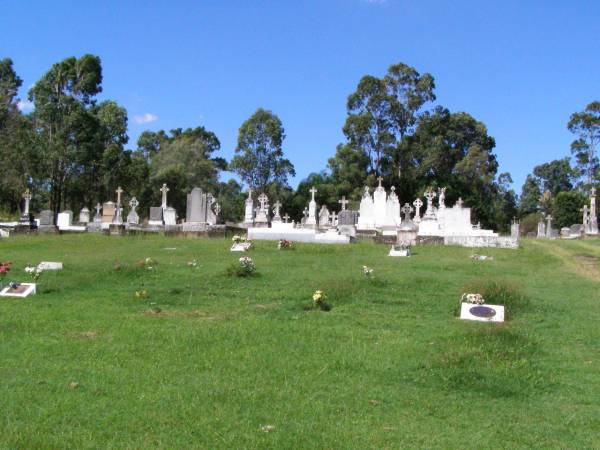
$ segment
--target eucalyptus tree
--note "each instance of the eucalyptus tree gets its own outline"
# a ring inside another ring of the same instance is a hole
[[[90,142],[93,138],[97,122],[89,110],[93,103],[94,96],[101,92],[102,72],[100,58],[93,55],[85,55],[80,58],[71,57],[53,65],[50,70],[29,90],[29,98],[35,105],[33,116],[35,128],[44,158],[47,181],[50,192],[50,207],[56,214],[64,201],[70,179],[81,173],[81,163],[89,149]]]
[[[433,77],[427,73],[421,75],[414,68],[402,63],[391,65],[383,79],[368,74],[359,81],[356,91],[347,98],[347,117],[343,131],[353,149],[364,153],[369,159],[369,171],[381,175],[394,175],[400,178],[404,166],[410,162],[410,155],[404,154],[401,144],[405,137],[413,132],[419,119],[419,112],[425,103],[435,100],[434,90],[435,86]]]
[[[285,132],[281,120],[273,112],[260,108],[240,126],[235,153],[228,167],[240,176],[243,181],[251,188],[262,192],[270,188],[277,191],[287,186],[288,176],[295,176],[295,170],[293,164],[285,158],[282,146],[285,138]]]
[[[585,179],[585,184],[592,186],[600,180],[600,164],[597,152],[597,147],[600,142],[600,101],[594,101],[588,104],[584,111],[578,112],[572,114],[568,123],[567,128],[578,137],[571,143],[571,151],[576,156],[577,166],[581,174]]]

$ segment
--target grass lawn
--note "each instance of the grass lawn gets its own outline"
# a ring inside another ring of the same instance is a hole
[[[0,259],[14,262],[6,280],[27,281],[23,267],[43,261],[63,261],[64,271],[42,274],[37,295],[24,299],[0,298],[0,448],[44,448],[286,449],[483,448],[600,448],[600,240],[572,241],[524,241],[522,250],[478,250],[495,258],[490,261],[472,262],[470,249],[453,247],[416,247],[412,258],[387,258],[388,246],[365,243],[347,246],[299,245],[292,251],[277,251],[276,242],[260,242],[247,254],[255,260],[258,275],[246,278],[228,276],[225,269],[243,254],[229,252],[230,240],[169,238],[159,236],[118,238],[86,234],[28,238],[15,236],[0,242]],[[458,300],[468,285],[486,288],[495,299],[505,299],[510,319],[503,325],[457,321]],[[333,309],[329,313],[311,308],[313,291],[324,290]],[[136,262],[148,256],[159,262],[153,270],[137,267]],[[363,264],[375,269],[372,280],[362,276]],[[149,292],[145,300],[134,297],[140,289]],[[195,258],[197,267],[186,264]]]

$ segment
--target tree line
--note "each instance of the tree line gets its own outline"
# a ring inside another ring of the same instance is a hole
[[[375,187],[379,176],[383,177],[387,188],[394,186],[402,202],[411,201],[429,188],[448,187],[447,198],[450,204],[461,197],[473,210],[476,219],[485,226],[506,230],[512,217],[524,217],[549,208],[542,198],[548,191],[553,205],[560,204],[559,192],[581,193],[586,183],[575,183],[586,174],[589,184],[598,180],[598,161],[594,151],[598,136],[598,101],[572,117],[569,128],[578,136],[572,147],[578,166],[570,169],[568,181],[548,176],[546,172],[565,169],[564,162],[552,162],[552,168],[536,168],[523,187],[521,202],[510,186],[512,181],[509,173],[499,173],[494,141],[484,124],[465,112],[453,112],[435,102],[435,81],[431,73],[419,74],[414,68],[402,63],[391,65],[383,77],[368,75],[361,78],[354,92],[348,96],[346,118],[343,128],[346,141],[339,144],[323,170],[312,173],[293,190],[288,181],[295,173],[294,166],[284,155],[285,131],[282,122],[273,112],[260,108],[240,126],[234,155],[230,162],[219,156],[221,145],[215,133],[203,127],[142,132],[134,149],[128,148],[127,111],[113,100],[98,101],[97,96],[102,90],[102,66],[99,56],[85,55],[79,58],[70,57],[53,65],[29,90],[28,98],[35,108],[28,115],[19,110],[17,93],[22,84],[9,57],[0,61],[0,209],[6,214],[18,213],[23,192],[28,188],[34,193],[33,210],[48,208],[57,213],[61,210],[89,207],[112,198],[118,185],[130,196],[136,196],[143,205],[158,204],[162,183],[170,185],[169,203],[184,215],[187,194],[195,185],[212,192],[222,206],[222,219],[239,222],[243,215],[244,185],[284,203],[283,211],[298,221],[310,198],[308,190],[315,185],[318,203],[336,206],[339,198],[346,195],[358,207],[364,186]],[[219,174],[225,170],[236,172],[243,185],[235,180],[219,181]]]

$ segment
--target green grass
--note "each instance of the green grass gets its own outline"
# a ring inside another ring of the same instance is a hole
[[[229,240],[73,235],[28,238],[15,236],[0,242],[0,260],[11,260],[14,268],[8,278],[26,281],[23,267],[45,260],[64,262],[64,271],[42,275],[38,295],[25,299],[0,299],[0,448],[181,448],[236,449],[333,448],[346,449],[421,448],[600,448],[600,299],[597,275],[600,241],[555,242],[525,241],[521,250],[479,250],[494,257],[493,261],[473,262],[470,248],[416,247],[412,258],[387,258],[388,247],[365,243],[348,246],[298,245],[294,251],[277,251],[275,242],[259,242],[249,254],[256,262],[258,275],[242,278],[227,276],[226,268],[242,254],[229,252]],[[503,325],[463,322],[455,316],[460,295],[470,286],[480,286],[508,306],[510,320]],[[313,291],[324,290],[333,309],[327,313],[310,308]],[[153,271],[137,267],[136,262],[146,257],[159,261]],[[374,279],[363,278],[362,265],[374,268]],[[135,299],[135,290],[148,290],[147,299]],[[264,425],[274,425],[274,432],[261,431]],[[196,258],[198,267],[186,265]]]

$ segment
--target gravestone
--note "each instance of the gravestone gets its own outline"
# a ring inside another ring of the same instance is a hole
[[[177,216],[176,211],[175,209],[171,207],[167,207],[166,209],[165,207],[163,214],[164,222],[166,226],[172,226],[177,224]]]
[[[560,237],[562,238],[566,238],[570,237],[570,228],[568,227],[562,227],[560,230]]]
[[[65,230],[71,227],[72,225],[72,221],[73,213],[69,209],[58,214],[57,223],[59,230]]]
[[[90,222],[90,212],[88,208],[86,207],[85,207],[80,211],[79,218],[79,223],[86,225]]]
[[[29,189],[27,189],[23,195],[24,203],[24,209],[19,221],[19,224],[24,226],[29,227],[30,223],[29,209],[30,203],[32,196]]]
[[[207,209],[207,196],[203,192],[201,188],[195,187],[187,196],[186,219],[186,223],[206,223],[207,219],[206,213]]]
[[[252,225],[253,224],[254,216],[254,202],[252,198],[252,190],[250,187],[248,190],[248,196],[245,201],[245,210],[244,223],[248,225]]]
[[[461,308],[460,319],[485,322],[504,322],[505,309],[503,305],[499,305],[485,304],[479,305],[471,303],[461,302]]]
[[[330,214],[328,209],[326,205],[322,205],[318,215],[319,219],[318,220],[319,228],[329,228],[330,224]]]
[[[308,215],[304,223],[304,227],[312,228],[316,227],[317,223],[317,207],[315,199],[315,193],[318,191],[313,187],[309,191],[312,196],[308,208]]]
[[[573,236],[582,236],[584,233],[584,228],[583,224],[575,224],[570,227],[570,235]]]
[[[139,203],[136,197],[132,197],[129,202],[130,211],[129,212],[127,218],[127,223],[131,225],[138,225],[139,223],[139,216],[136,210],[136,209],[139,205]]]
[[[149,225],[157,225],[161,226],[164,224],[163,217],[163,208],[161,207],[150,207],[149,221]]]
[[[43,233],[54,233],[58,230],[54,224],[54,213],[50,210],[44,210],[40,212],[38,219],[39,223],[38,228],[38,232]]]
[[[344,209],[345,210],[340,211],[338,215],[338,226],[345,225],[350,225],[355,226],[358,221],[358,212],[356,211]]]
[[[39,225],[42,226],[54,226],[54,215],[52,211],[50,210],[44,210],[40,212],[39,217]]]
[[[102,210],[102,223],[107,224],[113,223],[116,213],[116,206],[114,202],[110,201],[103,203]]]
[[[260,206],[257,208],[254,223],[255,227],[267,227],[269,220],[268,216],[269,214],[269,207],[268,198],[265,193],[261,193],[258,198]]]
[[[87,231],[94,232],[98,232],[102,230],[102,216],[100,212],[102,210],[102,206],[99,202],[95,207],[95,211],[96,211],[92,222],[88,223],[87,227]]]

